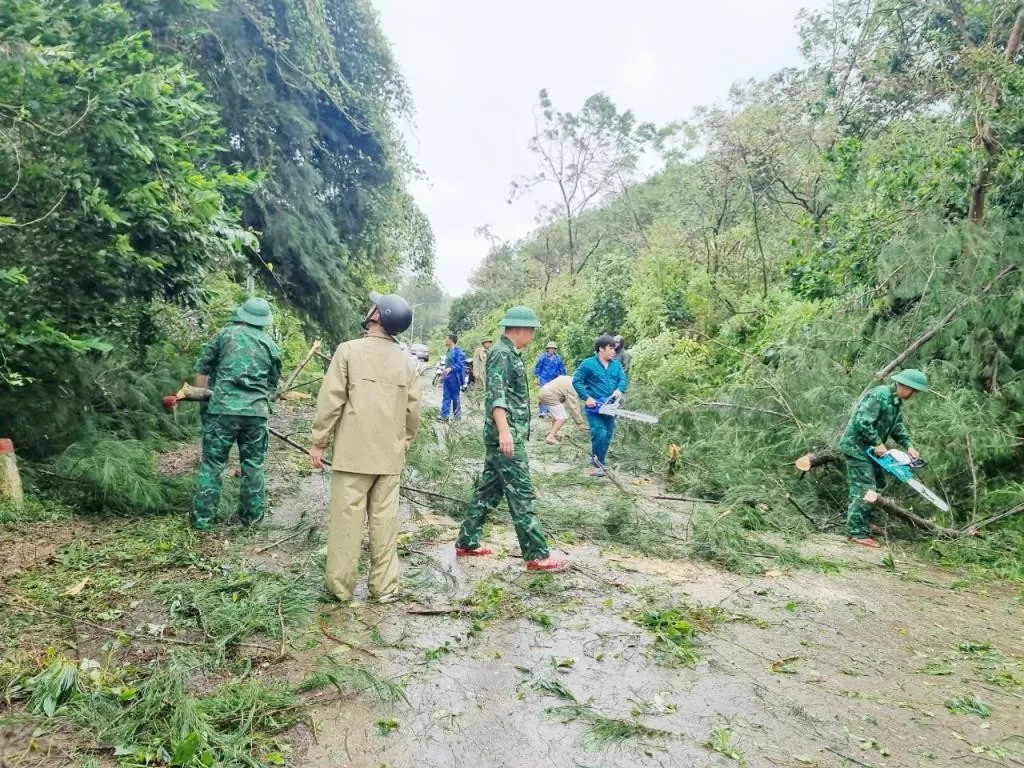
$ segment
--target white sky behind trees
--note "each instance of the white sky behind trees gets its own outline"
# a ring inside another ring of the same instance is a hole
[[[509,182],[534,171],[533,157],[526,147],[534,128],[533,111],[540,88],[547,88],[557,109],[576,112],[589,95],[604,90],[621,110],[631,109],[638,119],[660,125],[690,117],[695,106],[723,103],[732,82],[767,76],[784,67],[800,64],[795,16],[801,7],[819,7],[817,0],[585,0],[372,0],[417,108],[413,124],[403,126],[410,153],[429,178],[412,186],[413,194],[433,226],[437,250],[436,274],[441,285],[454,296],[465,291],[469,274],[487,252],[489,243],[473,234],[478,226],[490,225],[497,236],[513,241],[535,228],[535,204],[526,198],[508,206]]]

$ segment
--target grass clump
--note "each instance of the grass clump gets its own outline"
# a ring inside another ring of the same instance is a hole
[[[640,610],[629,615],[630,620],[652,633],[656,637],[652,653],[660,663],[670,666],[694,667],[699,659],[697,651],[697,630],[686,609],[673,608],[662,610]]]
[[[303,573],[291,578],[267,573],[241,571],[232,577],[197,583],[181,582],[158,585],[154,591],[167,601],[172,621],[180,625],[194,621],[212,643],[222,650],[252,635],[263,635],[279,639],[287,628],[298,626],[309,620],[318,603],[321,593],[320,584]]]
[[[743,523],[728,510],[724,512],[705,510],[694,515],[692,520],[693,532],[688,548],[691,555],[715,564],[727,570],[739,573],[754,573],[763,571],[766,564],[773,562],[779,565],[810,568],[826,572],[838,572],[838,567],[824,559],[805,557],[792,548],[774,544],[744,528]]]
[[[590,703],[580,701],[570,689],[560,681],[555,679],[538,679],[533,682],[534,689],[564,701],[563,705],[547,708],[545,712],[560,718],[565,722],[581,721],[586,726],[586,740],[591,746],[604,747],[634,739],[666,738],[672,735],[668,732],[652,728],[633,718],[620,718],[606,715]]]
[[[945,703],[946,708],[951,712],[955,714],[975,715],[983,719],[990,717],[992,710],[991,706],[980,700],[972,693],[966,694],[948,699]]]

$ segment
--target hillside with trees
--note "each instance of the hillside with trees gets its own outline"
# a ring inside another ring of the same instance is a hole
[[[589,354],[596,334],[621,332],[633,350],[634,406],[660,414],[657,434],[636,430],[618,443],[619,462],[647,471],[665,467],[670,445],[682,446],[678,487],[720,500],[736,512],[729,524],[754,529],[802,530],[840,519],[847,500],[841,473],[822,470],[798,483],[792,461],[807,451],[834,447],[858,393],[904,365],[927,369],[935,395],[915,401],[909,415],[916,442],[930,462],[926,478],[952,502],[954,528],[1019,505],[1024,444],[1024,364],[1020,344],[1024,303],[1021,157],[1024,11],[1012,2],[901,3],[845,0],[826,12],[804,12],[798,20],[804,65],[734,86],[725,100],[673,125],[655,128],[596,93],[577,112],[561,111],[554,95],[542,90],[535,109],[538,131],[529,141],[537,170],[511,184],[512,205],[527,191],[545,189],[536,232],[519,243],[494,242],[467,294],[454,301],[449,325],[477,336],[490,331],[505,306],[526,302],[540,311],[549,335],[576,361]],[[933,544],[935,552],[996,562],[1008,573],[1020,574],[1020,518],[1005,524],[998,544]],[[653,160],[661,169],[643,179],[643,169]]]
[[[429,226],[404,187],[414,170],[395,125],[412,105],[372,9],[359,0],[275,1],[90,3],[34,0],[0,5],[0,307],[0,422],[26,458],[46,459],[70,448],[86,452],[107,438],[148,441],[175,432],[162,415],[159,395],[174,391],[192,367],[199,348],[246,293],[265,293],[278,305],[278,336],[288,356],[302,355],[309,334],[336,341],[356,332],[368,290],[397,284],[399,272],[430,273],[434,246]]]

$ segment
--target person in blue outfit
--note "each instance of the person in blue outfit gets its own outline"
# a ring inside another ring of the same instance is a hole
[[[563,360],[558,353],[556,342],[550,341],[547,345],[544,352],[538,359],[534,369],[534,375],[537,379],[540,388],[559,377],[568,374]],[[541,405],[538,412],[541,417],[548,413],[548,407]]]
[[[445,341],[447,349],[443,386],[443,394],[440,418],[444,421],[448,421],[450,416],[455,419],[461,419],[461,392],[466,380],[466,354],[458,344],[458,337],[454,334],[448,334]]]
[[[616,358],[616,341],[612,336],[602,335],[595,340],[595,355],[582,362],[573,377],[573,387],[588,408],[595,406],[597,402],[613,396],[621,398],[628,388],[628,381],[624,370]],[[607,454],[615,429],[615,417],[585,411],[591,430],[592,477],[603,477]]]

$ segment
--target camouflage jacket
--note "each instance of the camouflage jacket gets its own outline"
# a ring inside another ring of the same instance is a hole
[[[281,361],[279,349],[270,336],[260,329],[241,323],[233,323],[221,329],[207,345],[195,367],[196,373],[208,375],[213,392],[207,413],[269,418],[270,404],[281,376]]]
[[[839,444],[840,450],[847,455],[863,458],[868,448],[881,444],[892,438],[903,448],[909,448],[912,442],[911,437],[903,418],[902,401],[896,394],[895,385],[881,385],[870,390],[859,402],[850,419],[845,432]]]
[[[487,353],[484,400],[485,408],[484,440],[485,446],[494,447],[498,446],[498,430],[493,417],[493,409],[498,408],[505,410],[508,423],[517,448],[525,448],[525,443],[529,439],[531,414],[527,371],[519,352],[506,336],[502,336]]]

